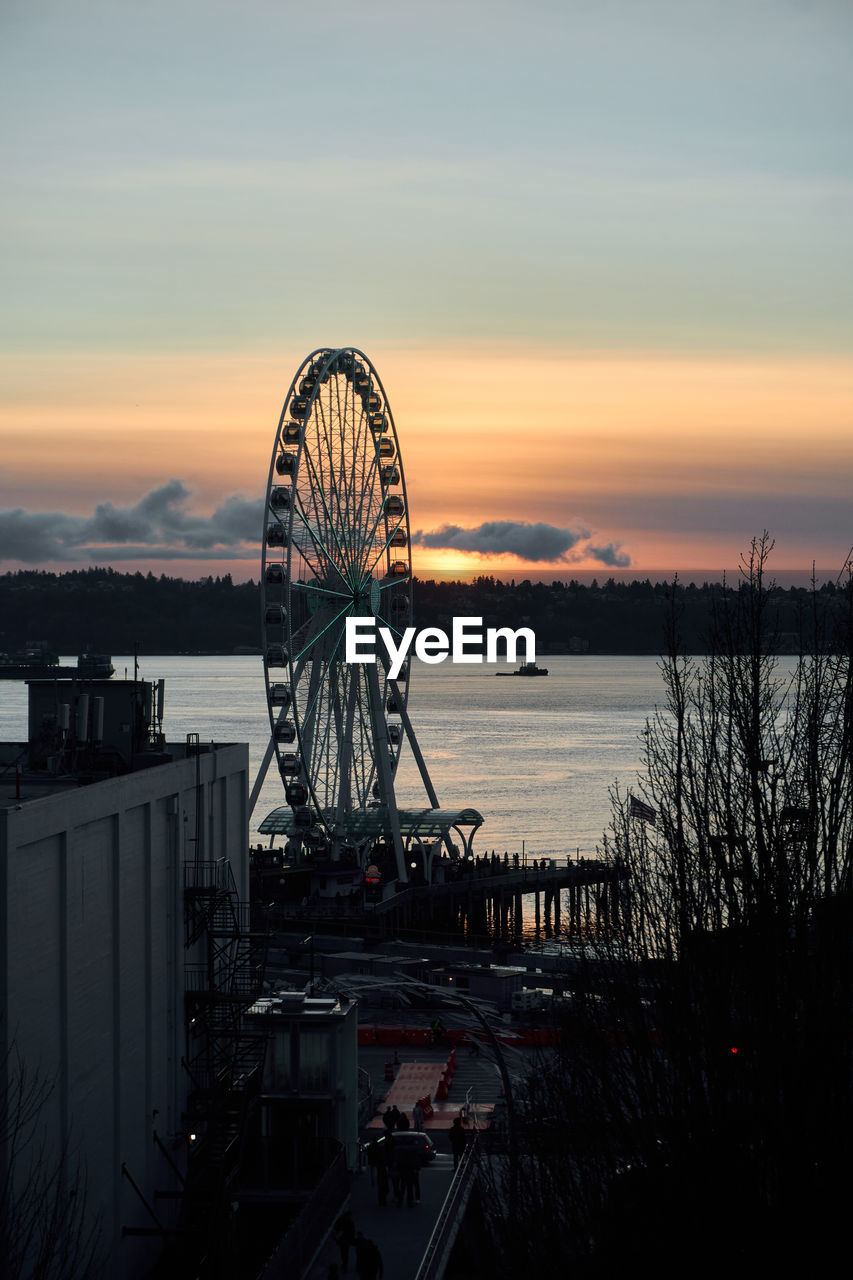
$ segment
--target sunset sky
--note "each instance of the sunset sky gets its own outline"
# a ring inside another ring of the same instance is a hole
[[[753,535],[769,528],[780,568],[841,567],[853,541],[853,6],[846,0],[431,0],[431,4],[185,0],[4,0],[0,14],[0,570],[106,564],[167,574],[257,576],[261,503],[280,406],[297,365],[316,346],[354,345],[367,353],[381,375],[397,424],[408,483],[416,572],[482,569],[515,577],[529,569],[730,570]]]

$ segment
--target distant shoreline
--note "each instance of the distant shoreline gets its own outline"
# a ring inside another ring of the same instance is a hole
[[[30,570],[0,576],[0,652],[11,655],[40,641],[53,651],[125,654],[257,657],[265,642],[260,615],[261,592],[257,583],[235,584],[229,576],[191,581],[150,574],[121,574],[106,568],[60,574]],[[526,626],[535,634],[537,655],[579,655],[659,656],[666,647],[665,623],[675,615],[682,649],[695,655],[708,652],[715,604],[723,594],[736,594],[742,582],[738,574],[725,585],[680,576],[674,592],[671,578],[655,582],[629,570],[556,576],[549,570],[530,571],[534,576],[509,580],[479,573],[468,580],[415,578],[412,623],[419,628],[436,627],[449,634],[454,618],[478,618],[485,628],[516,630]],[[768,575],[768,626],[777,633],[779,653],[790,654],[810,646],[814,622],[810,593],[811,573],[796,571],[797,583],[787,586],[782,579],[791,574]],[[818,590],[833,617],[841,610],[848,587],[837,588],[837,575],[816,575]]]
[[[493,577],[495,581],[507,585],[525,580],[547,584],[555,581],[567,584],[573,580],[587,587],[595,581],[600,585],[612,578],[617,584],[627,585],[649,581],[653,584],[671,583],[676,576],[682,586],[722,585],[724,579],[729,586],[734,585],[741,579],[738,568],[718,569],[646,570],[634,567],[618,568],[603,565],[597,569],[575,569],[570,566],[560,570],[527,568],[510,571],[464,570],[450,571],[422,568],[415,571],[415,581],[454,582],[472,583],[481,577]],[[839,569],[779,569],[770,573],[768,578],[782,588],[799,587],[806,588],[810,586],[813,572],[818,586],[838,580]]]

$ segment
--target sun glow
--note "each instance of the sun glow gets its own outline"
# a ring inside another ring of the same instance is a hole
[[[473,351],[446,347],[370,351],[388,395],[400,439],[413,533],[453,523],[469,530],[486,521],[547,522],[557,527],[588,527],[592,544],[619,544],[636,566],[732,565],[753,532],[770,527],[786,566],[834,563],[842,557],[839,512],[848,499],[853,454],[848,408],[853,399],[853,361],[840,358],[743,358],[535,349],[503,344]],[[5,357],[0,369],[5,391],[0,418],[7,495],[27,511],[89,513],[101,502],[131,505],[172,477],[184,481],[194,510],[209,511],[230,494],[259,499],[265,490],[274,430],[291,379],[306,351],[221,355],[70,354]],[[413,545],[413,561],[419,575],[488,572],[517,577],[532,569],[602,568],[594,557],[542,562]]]

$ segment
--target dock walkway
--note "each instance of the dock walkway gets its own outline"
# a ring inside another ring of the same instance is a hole
[[[376,1242],[383,1257],[384,1280],[414,1280],[453,1181],[453,1160],[446,1131],[471,1092],[478,1103],[490,1113],[500,1096],[500,1077],[488,1053],[484,1052],[477,1059],[461,1053],[447,1103],[427,1127],[439,1154],[420,1174],[421,1202],[411,1207],[398,1208],[391,1194],[386,1207],[379,1207],[377,1192],[367,1168],[350,1176],[349,1204],[357,1230]],[[396,1084],[407,1091],[416,1078],[406,1067],[415,1068],[420,1080],[440,1074],[448,1050],[421,1046],[399,1055],[401,1059],[394,1082],[384,1081],[384,1066],[388,1051],[377,1046],[359,1050],[359,1063],[372,1077],[378,1118],[385,1107],[393,1102]],[[305,1280],[327,1280],[331,1263],[340,1264],[339,1250],[331,1236],[325,1243]],[[355,1276],[355,1258],[351,1250],[348,1273],[341,1272],[341,1280]]]

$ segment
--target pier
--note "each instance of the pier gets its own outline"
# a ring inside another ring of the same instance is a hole
[[[522,900],[525,895],[533,895],[536,931],[559,932],[562,926],[569,936],[592,928],[599,929],[614,925],[620,910],[618,887],[625,877],[622,868],[598,859],[582,859],[561,863],[554,859],[533,860],[532,865],[524,865],[516,858],[505,861],[494,854],[464,865],[460,872],[445,882],[411,887],[376,904],[375,915],[388,925],[382,931],[394,933],[425,926],[432,930],[510,937],[522,934]],[[567,898],[565,915],[562,901],[564,891]]]
[[[292,920],[309,929],[327,929],[332,920],[341,932],[384,938],[409,932],[452,937],[519,939],[523,931],[523,898],[533,896],[533,918],[536,932],[579,937],[608,930],[618,924],[624,905],[620,887],[625,883],[625,870],[617,863],[591,858],[557,860],[553,858],[532,859],[527,865],[518,857],[489,856],[442,865],[443,874],[432,884],[411,885],[372,904],[324,898],[301,904],[278,903],[270,909],[270,918],[285,925]]]

